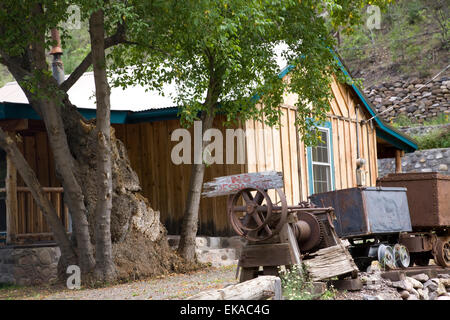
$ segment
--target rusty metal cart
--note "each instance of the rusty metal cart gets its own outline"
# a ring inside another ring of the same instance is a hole
[[[429,173],[408,173],[390,174],[378,180],[376,184],[385,187],[402,187],[407,188],[407,197],[412,227],[412,232],[401,234],[399,242],[407,247],[411,256],[411,262],[421,266],[428,266],[430,258],[434,258],[435,263],[443,267],[450,267],[450,176],[439,174],[435,172]]]
[[[332,206],[335,210],[336,219],[334,222],[337,234],[340,238],[348,239],[351,244],[350,251],[360,270],[365,270],[373,260],[379,260],[382,265],[392,269],[397,267],[404,268],[409,267],[410,259],[407,248],[398,241],[399,233],[412,231],[405,188],[381,187],[358,187],[310,195],[311,200],[315,205]]]

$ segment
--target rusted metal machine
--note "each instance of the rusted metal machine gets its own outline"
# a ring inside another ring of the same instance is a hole
[[[399,242],[398,236],[402,232],[408,232],[412,230],[405,188],[391,187],[359,187],[315,194],[310,197],[311,201],[316,205],[331,206],[335,208],[335,213],[337,218],[334,222],[338,236],[349,240],[351,244],[349,250],[360,270],[365,270],[373,260],[379,260],[382,265],[392,269],[399,267],[404,269],[410,265],[410,258],[407,248]]]
[[[399,243],[403,244],[409,250],[411,257],[411,265],[414,263],[419,266],[427,266],[432,257],[437,264],[443,267],[450,267],[450,176],[439,174],[435,172],[429,173],[410,173],[390,174],[378,180],[376,184],[385,187],[402,187],[407,188],[407,199],[409,208],[412,227],[412,232],[402,233],[400,235]]]
[[[319,208],[309,203],[301,203],[297,205],[288,205],[282,188],[283,184],[281,173],[272,171],[267,172],[251,173],[217,178],[213,181],[204,184],[203,196],[210,197],[224,195],[228,195],[227,211],[230,224],[237,234],[247,239],[247,245],[243,248],[239,262],[241,270],[240,281],[245,281],[258,276],[260,267],[263,267],[263,274],[270,275],[278,275],[278,267],[300,264],[305,256],[322,248],[333,246],[340,241],[336,234],[332,221],[334,217],[334,209],[330,207]]]

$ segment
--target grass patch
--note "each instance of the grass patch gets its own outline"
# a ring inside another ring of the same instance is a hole
[[[438,148],[450,148],[450,128],[446,128],[432,131],[428,134],[415,136],[413,137],[416,141],[418,145],[419,150],[433,149]]]
[[[313,283],[309,276],[306,265],[302,264],[301,266],[297,265],[293,265],[291,269],[287,269],[282,271],[280,269],[280,275],[282,286],[283,295],[285,299],[290,300],[333,300],[336,296],[336,292],[333,288],[327,289],[324,293],[320,294],[314,294],[314,288]],[[301,267],[301,273],[299,272]]]

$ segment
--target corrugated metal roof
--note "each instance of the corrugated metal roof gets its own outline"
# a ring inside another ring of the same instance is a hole
[[[155,90],[146,91],[145,86],[135,85],[123,89],[119,87],[111,87],[111,110],[132,111],[139,111],[170,108],[176,106],[173,98],[176,94],[176,89],[175,85],[164,85],[163,90],[164,96]],[[95,86],[93,72],[85,72],[68,92],[69,97],[71,102],[79,108],[96,109],[95,96]],[[17,82],[9,82],[0,89],[0,102],[21,103],[29,103],[24,93]]]

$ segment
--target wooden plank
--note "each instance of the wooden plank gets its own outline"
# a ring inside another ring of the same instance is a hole
[[[290,159],[291,159],[289,144],[290,139],[289,138],[289,131],[288,122],[287,109],[284,109],[281,116],[281,140],[282,156],[283,170],[284,186],[284,190],[286,197],[287,203],[293,203],[292,188],[292,182],[291,163]]]
[[[344,251],[348,250],[342,245],[335,245],[335,246],[324,248],[317,251],[311,254],[312,259],[303,260],[313,281],[318,281],[331,278],[342,275],[350,274],[359,271],[349,253]]]
[[[361,153],[364,159],[366,159],[367,162],[365,166],[364,167],[366,182],[366,184],[367,186],[370,180],[369,171],[369,163],[368,165],[369,157],[369,149],[367,138],[367,124],[364,124],[361,129],[362,129],[362,145],[363,143],[362,153]]]
[[[18,232],[22,233],[26,233],[26,193],[22,192],[18,192],[18,197],[20,205],[19,206],[20,209],[19,210]]]
[[[257,172],[257,165],[256,167],[257,161],[256,155],[255,134],[255,127],[254,120],[247,120],[245,124],[246,128],[246,146],[247,152],[247,172]]]
[[[49,168],[48,153],[47,136],[45,132],[37,132],[35,138],[36,136],[36,144],[38,147],[36,151],[37,163],[37,176],[39,181],[42,186],[50,186]],[[45,224],[45,220],[43,215],[41,211],[37,207],[37,215],[36,219],[37,223],[37,232],[43,232],[46,227]]]
[[[345,138],[345,160],[347,171],[347,178],[348,188],[354,187],[353,180],[356,183],[355,171],[352,168],[352,154],[351,152],[353,143],[350,128],[350,123],[347,121],[343,121]]]
[[[153,199],[153,192],[152,187],[153,183],[151,154],[155,152],[154,151],[151,136],[151,123],[140,123],[141,143],[141,155],[142,159],[141,162],[142,168],[142,172],[143,176],[141,180],[142,193],[149,201],[152,206],[154,202]]]
[[[297,137],[295,123],[295,110],[287,110],[288,114],[289,128],[289,140],[291,168],[292,193],[292,204],[296,204],[300,202],[300,187],[298,161]]]
[[[263,123],[262,128],[263,126],[264,144],[265,145],[261,145],[259,148],[263,150],[265,158],[265,170],[274,170],[276,171],[275,167],[274,154],[273,142],[273,138],[272,134],[273,132],[271,127]],[[276,202],[277,200],[277,192],[274,190],[268,190],[268,194],[271,199]],[[264,119],[265,121],[265,116]]]
[[[16,139],[16,143],[19,150],[21,151],[22,155],[24,155],[25,154],[24,147],[23,139],[22,138],[20,139]],[[25,184],[22,178],[19,173],[19,175],[17,177],[17,186],[24,186]]]
[[[159,135],[161,126],[161,122],[152,122],[152,129],[153,134],[152,136],[154,149],[152,159],[153,166],[153,170],[155,170],[155,186],[156,198],[155,196],[156,201],[153,205],[153,209],[160,211],[161,217],[161,222],[168,218],[167,212],[163,210],[164,205],[162,188],[164,187],[162,183],[163,177],[164,175],[161,170],[161,165],[162,157],[160,149],[160,137]]]
[[[36,133],[36,146],[38,146],[36,151],[37,165],[37,170],[36,174],[41,185],[45,187],[50,186],[49,167],[48,155],[48,151],[47,136],[45,132]]]
[[[273,154],[274,166],[274,170],[278,172],[282,172],[283,168],[282,158],[281,137],[280,132],[280,128],[281,127],[277,126],[272,128],[272,138]],[[275,202],[279,202],[278,195],[276,193],[275,198]]]
[[[293,260],[290,253],[290,248],[288,243],[280,243],[278,244],[274,244],[248,245],[243,248],[241,253],[240,262],[240,267],[270,266],[274,266],[289,265],[294,264]]]
[[[342,116],[347,117],[348,117],[348,108],[345,102],[341,92],[337,84],[336,80],[334,80],[331,84],[332,91],[334,96],[336,100],[336,105],[338,108]]]
[[[256,168],[257,172],[266,171],[265,147],[265,143],[264,138],[262,122],[255,120],[254,123],[254,135],[255,139],[256,155],[256,164],[257,164]]]
[[[17,196],[17,171],[15,167],[11,158],[8,156],[6,157],[7,169],[6,178],[5,182],[6,194],[6,227],[7,235],[6,242],[11,243],[15,241],[15,236],[18,232],[17,227],[18,207]]]
[[[271,171],[267,171],[263,172],[258,172],[246,173],[216,178],[212,181],[204,183],[202,196],[207,197],[213,197],[227,195],[236,193],[241,189],[248,188],[274,189],[283,187],[283,177],[281,172]]]
[[[340,174],[341,184],[341,188],[343,189],[348,188],[347,177],[347,170],[345,158],[345,149],[346,145],[345,144],[344,127],[342,121],[343,123],[342,119],[337,121],[338,135],[339,157]]]
[[[61,184],[58,180],[56,176],[56,170],[54,158],[52,150],[47,138],[48,152],[48,156],[49,164],[48,162],[49,178],[49,186],[53,187],[57,187],[62,185]]]
[[[158,191],[156,185],[157,176],[156,167],[157,158],[156,154],[158,149],[154,142],[154,123],[148,123],[145,127],[145,143],[148,149],[148,168],[150,172],[150,176],[146,176],[146,181],[147,185],[146,186],[148,194],[147,195],[151,203],[152,208],[159,202],[158,195]],[[179,182],[182,184],[182,181]]]
[[[170,212],[168,204],[170,201],[170,199],[167,182],[167,162],[168,160],[166,154],[165,147],[165,143],[161,143],[161,141],[167,141],[167,125],[166,121],[161,121],[157,123],[157,141],[159,142],[158,155],[158,170],[160,178],[159,179],[160,200],[159,204],[161,215],[166,218],[173,219],[172,212]]]
[[[375,175],[373,183],[373,186],[376,186],[376,180],[378,177],[378,163],[377,158],[378,160],[377,149],[377,140],[375,127],[372,131],[372,142],[374,147],[373,148],[373,154],[374,160],[373,162]]]
[[[169,143],[170,139],[170,133],[173,126],[173,122],[168,121],[164,121],[164,127],[161,133],[160,139],[165,143],[161,143],[161,152],[164,157],[164,162],[163,166],[165,169],[165,182],[166,186],[167,196],[164,200],[167,204],[167,208],[168,212],[171,216],[175,216],[175,205],[174,201],[177,196],[174,191],[175,190],[174,186],[176,177],[174,175],[174,165],[171,160],[171,152]]]
[[[335,174],[335,184],[336,190],[338,190],[342,189],[341,171],[340,160],[340,148],[339,139],[338,128],[337,124],[338,120],[334,118],[331,119],[333,135],[332,137],[333,145],[334,170]]]

